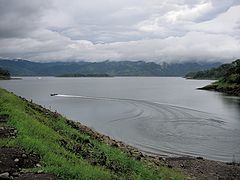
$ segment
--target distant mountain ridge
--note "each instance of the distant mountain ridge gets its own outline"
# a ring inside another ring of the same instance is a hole
[[[107,74],[111,76],[183,76],[190,72],[204,70],[219,66],[222,63],[216,62],[193,62],[171,63],[166,63],[158,64],[153,62],[135,61],[117,61],[87,62],[82,61],[80,62],[50,62],[42,63],[19,59],[16,60],[0,59],[0,67],[6,69],[14,76],[60,76],[64,74]]]

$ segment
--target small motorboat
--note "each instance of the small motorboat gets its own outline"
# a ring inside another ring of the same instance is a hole
[[[53,93],[51,93],[50,96],[55,96],[59,94]]]

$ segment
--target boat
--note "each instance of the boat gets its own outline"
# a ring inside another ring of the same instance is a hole
[[[51,93],[50,96],[55,96],[59,94],[53,93]]]

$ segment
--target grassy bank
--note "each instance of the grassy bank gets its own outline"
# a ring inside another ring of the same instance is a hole
[[[65,179],[170,179],[185,179],[182,175],[175,170],[164,167],[149,164],[148,162],[144,162],[121,149],[103,142],[88,133],[79,130],[68,120],[57,113],[52,112],[42,107],[27,101],[8,92],[6,90],[0,89],[0,115],[5,115],[9,116],[8,126],[15,128],[17,131],[15,138],[4,138],[0,139],[0,147],[18,147],[22,148],[28,152],[34,152],[40,155],[41,163],[40,161],[41,167],[31,169],[31,171],[41,171],[54,174]]]

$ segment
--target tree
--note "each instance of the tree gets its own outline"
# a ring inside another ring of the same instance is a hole
[[[0,68],[0,79],[6,79],[10,78],[10,74],[9,71],[4,69]]]

